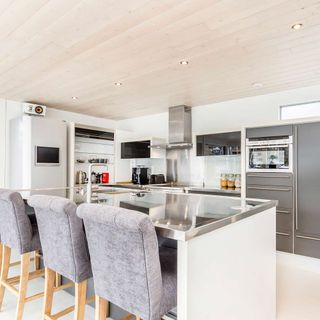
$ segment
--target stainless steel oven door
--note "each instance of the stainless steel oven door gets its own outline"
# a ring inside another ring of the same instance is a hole
[[[247,163],[246,172],[292,172],[293,166],[292,167],[293,157],[293,146],[290,142],[289,144],[260,145],[251,145],[246,147],[246,165]]]

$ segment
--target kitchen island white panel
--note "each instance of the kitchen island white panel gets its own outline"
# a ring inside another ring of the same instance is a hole
[[[198,237],[192,239],[186,242],[178,241],[178,319],[188,320],[203,319],[236,320],[276,320],[276,251],[275,226],[276,218],[275,207],[260,213]]]

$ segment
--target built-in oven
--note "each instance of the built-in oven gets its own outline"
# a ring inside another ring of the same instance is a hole
[[[246,172],[292,172],[293,168],[293,142],[292,136],[286,136],[282,137],[258,138],[246,138]]]

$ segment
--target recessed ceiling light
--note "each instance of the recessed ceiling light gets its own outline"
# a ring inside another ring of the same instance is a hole
[[[185,60],[181,60],[179,63],[182,65],[188,65],[189,63],[189,61]]]
[[[294,30],[298,30],[302,28],[303,26],[303,24],[301,23],[296,24],[292,25],[291,29],[292,28]]]
[[[73,96],[72,99],[74,100],[78,100],[78,97],[77,96]]]
[[[252,87],[257,88],[262,88],[263,86],[263,84],[258,82],[254,82],[256,83],[252,83]]]
[[[115,82],[114,84],[117,86],[121,86],[123,84],[120,82]]]

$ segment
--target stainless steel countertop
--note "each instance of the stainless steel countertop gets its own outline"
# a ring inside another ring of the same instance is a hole
[[[273,201],[250,199],[243,199],[232,197],[210,195],[151,191],[110,187],[104,187],[95,190],[92,203],[96,203],[121,207],[138,211],[148,214],[155,226],[158,234],[163,237],[181,241],[187,241],[193,238],[207,233],[264,211],[277,205],[277,201]],[[22,196],[26,199],[33,194],[52,194],[66,197],[74,201],[78,204],[86,203],[86,190],[83,186],[82,188],[71,188],[43,189],[21,192]]]
[[[185,192],[187,193],[191,191],[209,193],[222,193],[240,195],[241,193],[241,189],[225,189],[215,186],[209,186],[205,187],[198,185],[180,185],[167,183],[163,184],[154,184],[142,185],[132,184],[100,184],[100,187],[112,187],[129,189],[146,190],[157,190],[162,191],[160,190],[171,192],[169,191],[176,192]]]

